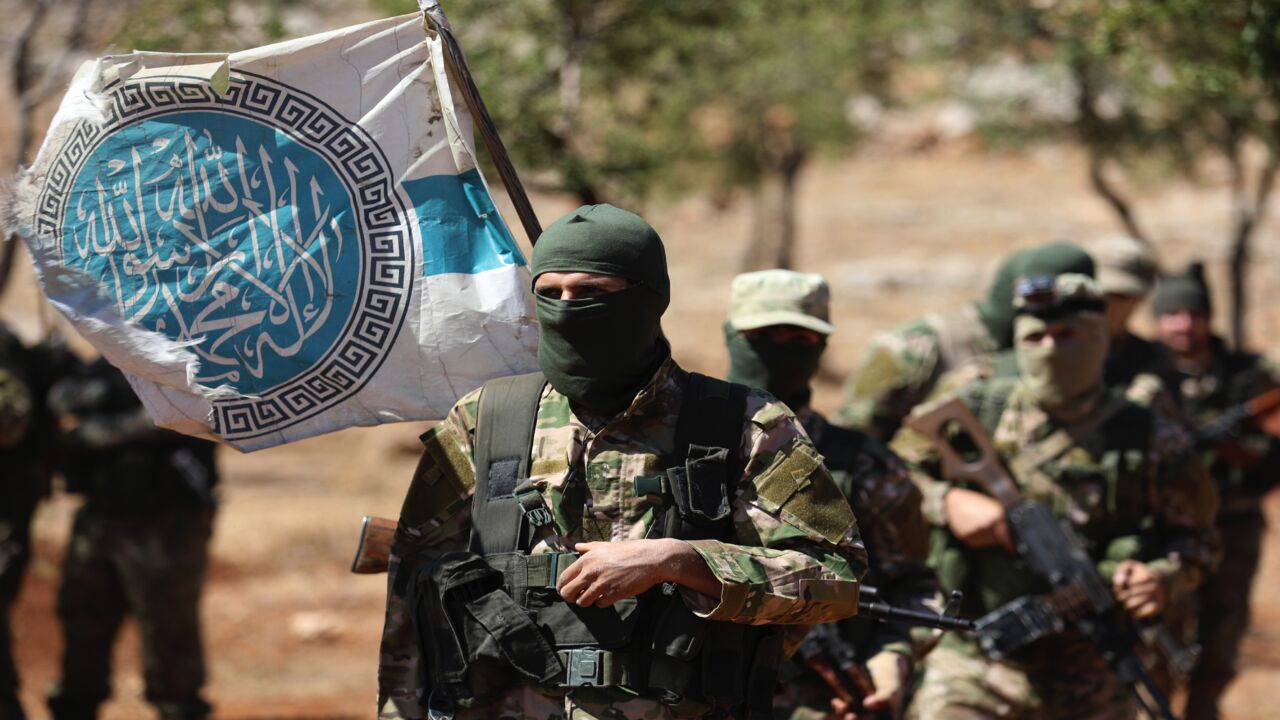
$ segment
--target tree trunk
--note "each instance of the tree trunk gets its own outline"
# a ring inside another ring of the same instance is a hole
[[[753,222],[750,244],[743,262],[743,272],[777,268],[790,269],[793,262],[796,237],[796,193],[798,177],[803,162],[792,162],[772,169],[763,176],[753,192]]]

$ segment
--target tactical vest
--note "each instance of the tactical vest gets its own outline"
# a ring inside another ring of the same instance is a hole
[[[579,554],[567,552],[530,553],[538,529],[553,522],[540,492],[528,480],[535,423],[545,378],[535,374],[487,382],[480,396],[473,455],[476,479],[469,551],[450,553],[419,569],[410,593],[422,654],[422,686],[432,693],[422,700],[435,717],[449,715],[454,703],[474,707],[524,683],[550,688],[617,687],[672,705],[706,704],[723,716],[769,718],[783,642],[778,628],[703,620],[687,609],[675,585],[669,582],[608,608],[582,607],[563,601],[556,589],[557,579]],[[736,540],[730,511],[741,471],[739,458],[747,387],[692,373],[678,419],[672,461],[664,475],[636,478],[636,491],[663,495],[667,499],[662,538]]]
[[[1070,451],[1042,463],[1039,468],[1062,492],[1047,502],[1059,517],[1068,517],[1088,546],[1087,550],[1102,568],[1126,559],[1147,559],[1157,551],[1160,542],[1147,520],[1151,514],[1145,487],[1146,461],[1154,416],[1147,410],[1128,402],[1089,435],[1103,440],[1095,462],[1073,461]],[[998,548],[975,550],[961,544],[943,527],[934,533],[931,562],[936,568],[945,590],[964,590],[968,614],[983,614],[1023,596],[1047,593],[1051,588],[1020,559]],[[961,395],[989,435],[995,433],[1018,378],[999,377],[973,383]]]

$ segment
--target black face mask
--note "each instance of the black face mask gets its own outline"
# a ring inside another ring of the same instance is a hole
[[[670,354],[669,346],[661,333],[660,318],[666,305],[665,298],[643,285],[634,286],[596,298],[561,300],[536,296],[536,309],[541,327],[538,364],[552,386],[571,400],[599,413],[612,416],[626,409],[639,391],[649,382],[657,368]]]
[[[726,322],[725,330],[730,362],[728,380],[764,390],[779,399],[794,411],[807,407],[811,396],[809,382],[818,370],[821,356],[826,346],[825,338],[818,344],[776,343],[763,338],[749,339]]]

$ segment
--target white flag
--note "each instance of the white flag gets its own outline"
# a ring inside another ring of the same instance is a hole
[[[493,377],[536,370],[536,337],[526,264],[475,165],[469,113],[447,79],[440,40],[426,33],[420,14],[369,23],[230,55],[131,53],[85,63],[74,78],[34,164],[19,181],[19,217],[48,298],[106,358],[126,372],[156,422],[187,433],[219,438],[247,451],[351,426],[442,417],[457,398]]]

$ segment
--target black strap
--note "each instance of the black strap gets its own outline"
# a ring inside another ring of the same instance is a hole
[[[475,491],[472,504],[472,527],[470,550],[482,555],[527,551],[528,532],[524,506],[520,503],[518,489],[522,481],[528,478],[531,450],[539,403],[546,380],[540,373],[495,379],[486,383],[480,395],[473,457],[475,464]]]
[[[730,449],[730,477],[735,479],[742,471],[738,468],[748,387],[697,373],[691,373],[683,397],[675,434],[674,451],[676,464],[683,464],[688,457],[690,445]]]

